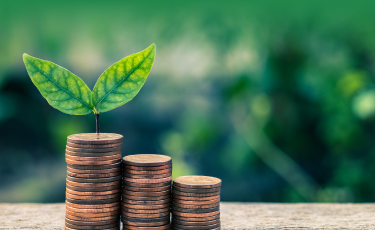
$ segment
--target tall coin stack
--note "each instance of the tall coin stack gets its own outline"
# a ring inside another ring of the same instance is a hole
[[[173,229],[179,230],[182,229],[202,229],[206,230],[211,229],[220,229],[220,198],[221,180],[215,177],[199,176],[183,176],[174,179],[173,183],[172,212],[172,223]]]
[[[123,223],[123,229],[136,229],[159,230],[170,229],[170,204],[171,190],[172,168],[172,162],[170,157],[162,155],[144,154],[139,155],[130,155],[123,158],[123,183],[121,220]]]
[[[76,229],[105,229],[118,230],[120,227],[120,211],[122,166],[121,161],[122,135],[105,133],[88,133],[84,134],[77,134],[69,136],[66,148],[67,176],[66,183],[66,209],[65,230]]]

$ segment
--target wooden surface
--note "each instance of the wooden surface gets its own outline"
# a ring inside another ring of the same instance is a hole
[[[221,215],[222,229],[323,229],[375,229],[375,204],[285,204],[263,203],[231,203],[221,202]],[[0,204],[0,229],[63,229],[64,225],[65,208],[65,204]]]

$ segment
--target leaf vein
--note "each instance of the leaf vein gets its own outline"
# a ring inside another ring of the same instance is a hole
[[[129,76],[143,64],[151,54],[152,52],[151,50],[146,57],[134,68],[129,72],[125,78],[121,81],[101,99],[95,106],[96,107],[100,105],[103,100],[107,98],[107,96],[126,80]],[[132,60],[133,62],[134,65],[134,60]]]
[[[41,73],[53,83],[59,87],[57,88],[59,88],[66,93],[75,99],[79,101],[84,105],[89,108],[92,109],[91,107],[81,100],[70,93],[70,92],[59,85],[53,80],[45,73],[38,68],[33,62],[30,62],[28,63],[34,66],[34,68],[38,69],[40,73]],[[65,76],[64,79],[66,82]]]

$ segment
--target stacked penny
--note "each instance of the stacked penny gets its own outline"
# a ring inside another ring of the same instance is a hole
[[[123,223],[123,229],[136,229],[159,230],[170,229],[170,203],[171,191],[172,165],[171,158],[163,155],[145,154],[139,155],[130,155],[123,158],[123,183],[121,220]]]
[[[122,178],[121,152],[123,135],[104,133],[88,133],[84,134],[77,134],[69,136],[66,148],[67,176],[66,183],[66,209],[65,230],[78,229],[109,229],[114,230],[119,229],[120,219],[120,207]]]
[[[206,230],[211,229],[220,229],[220,198],[221,180],[215,177],[199,176],[183,176],[174,179],[173,183],[172,214],[172,223],[173,229],[202,229]]]

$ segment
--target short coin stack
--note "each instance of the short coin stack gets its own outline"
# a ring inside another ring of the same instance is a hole
[[[69,136],[66,148],[67,176],[66,185],[66,209],[65,230],[76,229],[106,229],[117,230],[120,226],[120,210],[122,166],[121,161],[122,135],[105,133],[88,133],[84,134],[77,134]]]
[[[202,229],[206,230],[211,229],[220,229],[220,198],[221,180],[215,177],[199,176],[183,176],[174,179],[173,183],[172,212],[172,223],[173,229]]]
[[[123,229],[136,229],[159,230],[170,229],[170,204],[171,190],[172,168],[172,162],[170,157],[162,155],[146,154],[142,154],[138,155],[130,155],[123,158],[123,181],[122,204],[121,220],[123,223]]]

